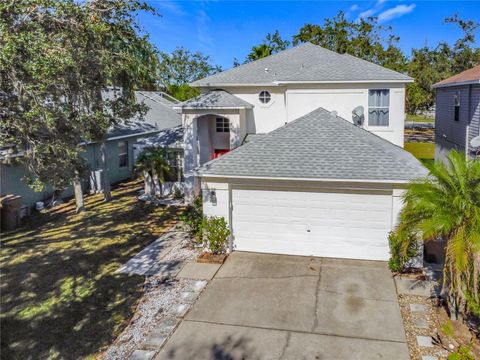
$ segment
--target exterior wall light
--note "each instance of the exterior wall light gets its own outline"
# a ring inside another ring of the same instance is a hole
[[[210,194],[210,201],[212,204],[212,206],[217,206],[217,198],[216,193],[215,191],[211,191]]]

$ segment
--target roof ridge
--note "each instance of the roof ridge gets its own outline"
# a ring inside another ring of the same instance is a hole
[[[315,45],[310,42],[306,42],[295,46],[293,46],[278,52],[259,59],[254,60],[249,62],[238,65],[224,71],[219,72],[201,79],[196,80],[189,84],[192,85],[201,80],[204,80],[215,76],[219,74],[225,74],[238,69],[243,68],[252,64],[258,64],[265,61],[270,60],[274,57],[277,57],[278,55],[282,55],[294,49],[308,45],[318,46],[319,45]]]

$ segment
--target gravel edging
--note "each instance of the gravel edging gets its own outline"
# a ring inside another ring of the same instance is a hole
[[[422,360],[422,356],[433,356],[439,359],[446,359],[447,353],[443,348],[432,341],[433,347],[422,347],[417,344],[417,336],[424,336],[435,339],[438,333],[440,326],[436,312],[436,299],[412,295],[400,294],[398,297],[399,304],[404,326],[407,343],[411,360]],[[424,311],[412,311],[411,304],[425,306]],[[422,319],[426,322],[426,328],[418,327],[415,323]]]
[[[122,332],[103,354],[103,359],[108,360],[127,359],[134,350],[139,348],[147,339],[154,328],[174,308],[182,302],[182,298],[181,294],[190,291],[195,286],[196,280],[167,278],[159,274],[155,274],[146,278],[143,290],[144,292],[138,303],[134,315],[127,326]],[[185,239],[169,251],[162,261],[178,261],[185,262],[196,257],[198,250],[192,248],[189,239]]]

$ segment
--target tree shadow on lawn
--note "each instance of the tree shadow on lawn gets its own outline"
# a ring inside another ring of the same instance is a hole
[[[14,232],[2,235],[1,260],[1,359],[26,359],[55,358],[74,359],[93,356],[110,344],[123,328],[134,310],[134,306],[142,293],[143,277],[115,273],[118,268],[174,224],[180,210],[172,207],[163,208],[139,204],[135,198],[138,187],[134,182],[130,189],[115,193],[112,203],[103,203],[94,198],[88,203],[89,211],[85,214],[73,214],[69,211],[49,218],[49,222],[43,224],[36,222]]]

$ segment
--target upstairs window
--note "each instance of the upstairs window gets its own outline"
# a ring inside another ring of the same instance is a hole
[[[259,100],[261,103],[266,104],[270,102],[271,98],[271,94],[267,91],[261,91],[259,95]]]
[[[460,91],[458,91],[454,96],[454,121],[459,121],[460,117]]]
[[[216,118],[216,132],[223,132],[227,133],[230,132],[229,119],[221,117],[217,117],[219,118]]]
[[[121,141],[119,142],[118,143],[118,151],[119,163],[119,167],[127,167],[128,165],[128,143],[125,141]]]
[[[369,106],[368,113],[368,126],[389,126],[389,89],[381,89],[379,90],[369,90],[369,97],[368,102]]]

